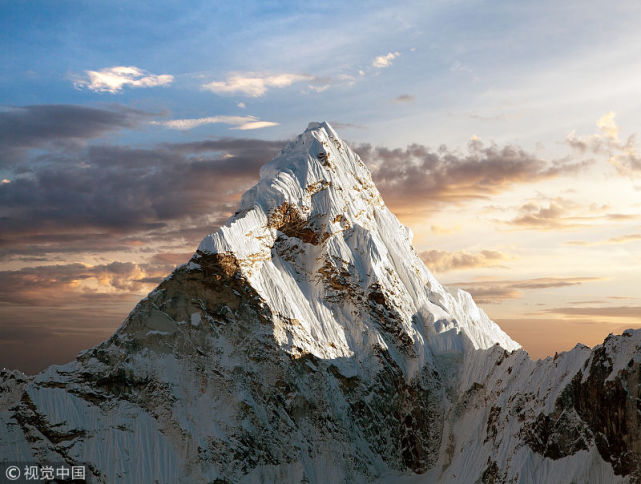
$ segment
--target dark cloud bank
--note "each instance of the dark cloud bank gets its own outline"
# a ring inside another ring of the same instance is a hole
[[[150,118],[151,114],[118,105],[107,108],[101,108],[72,105],[35,105],[31,106],[5,108],[0,111],[0,169],[21,160],[24,151],[32,148],[65,147],[74,146],[89,139],[96,138],[118,129],[134,127],[146,118]]]
[[[0,185],[0,257],[24,252],[73,251],[85,243],[89,249],[126,249],[133,234],[166,232],[172,230],[197,230],[200,224],[220,223],[236,206],[239,195],[257,179],[259,167],[274,156],[286,142],[228,138],[182,143],[168,143],[147,147],[118,146],[87,142],[108,132],[137,126],[148,121],[151,114],[120,106],[104,108],[61,105],[44,105],[0,110],[0,164],[12,168],[11,182]],[[469,199],[488,197],[513,185],[573,173],[583,167],[584,163],[546,162],[517,147],[485,146],[478,141],[471,141],[465,154],[456,153],[443,146],[435,150],[417,143],[400,150],[360,145],[356,149],[371,168],[375,180],[392,209],[417,208],[440,202],[459,202]]]
[[[1,167],[12,168],[10,182],[0,186],[0,258],[22,253],[36,255],[46,252],[71,252],[85,250],[126,250],[135,235],[176,229],[186,234],[198,227],[206,232],[212,222],[219,223],[234,209],[239,193],[256,181],[259,167],[274,156],[283,145],[284,141],[263,141],[248,139],[220,139],[186,143],[162,144],[148,148],[81,143],[110,131],[137,125],[146,114],[120,107],[116,109],[85,108],[74,106],[37,106],[0,111],[0,126],[6,129],[0,139]]]
[[[392,206],[406,207],[416,205],[432,204],[438,202],[461,202],[466,200],[487,198],[520,183],[534,182],[559,176],[573,174],[586,167],[590,162],[571,162],[567,160],[558,160],[550,162],[540,159],[518,147],[508,145],[503,147],[494,145],[486,146],[478,140],[472,140],[468,145],[468,152],[463,154],[453,151],[442,145],[436,149],[418,144],[413,144],[404,149],[391,149],[367,145],[361,145],[356,148],[362,158],[368,162],[378,186],[387,202]]]

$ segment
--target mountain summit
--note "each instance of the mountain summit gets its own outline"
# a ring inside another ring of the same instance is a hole
[[[239,211],[219,230],[203,240],[192,262],[198,263],[200,257],[223,256],[237,265],[240,274],[270,309],[275,319],[275,337],[284,351],[303,351],[320,358],[359,357],[377,346],[389,351],[401,366],[418,368],[431,359],[433,353],[466,351],[472,349],[485,349],[497,343],[509,351],[520,347],[513,341],[475,305],[469,294],[459,290],[448,291],[428,271],[411,245],[411,232],[387,209],[365,165],[327,123],[310,123],[307,130],[261,169],[259,182],[243,196]]]
[[[627,332],[592,350],[584,347],[536,363],[477,306],[468,293],[443,287],[426,268],[411,245],[411,234],[386,207],[365,165],[327,123],[310,123],[308,128],[260,170],[260,181],[244,195],[238,211],[216,232],[205,237],[189,262],[178,268],[134,308],[118,331],[107,341],[80,354],[71,364],[51,367],[33,378],[5,370],[0,376],[0,444],[4,462],[87,463],[91,478],[97,482],[358,482],[423,479],[427,482],[514,482],[627,481],[640,477],[641,442],[638,412],[641,332]]]

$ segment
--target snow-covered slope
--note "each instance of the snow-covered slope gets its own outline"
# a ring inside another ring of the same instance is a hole
[[[439,461],[423,478],[428,482],[474,482],[480,476],[483,482],[584,483],[641,482],[641,331],[626,330],[620,337],[611,335],[600,345],[592,349],[579,344],[571,351],[533,362],[524,351],[508,353],[499,348],[468,354],[459,374],[457,395],[447,413]]]
[[[510,351],[520,347],[476,306],[469,294],[462,291],[448,292],[433,276],[418,257],[411,244],[411,231],[400,223],[385,205],[364,164],[327,123],[310,123],[309,128],[261,169],[259,183],[244,195],[238,212],[225,226],[202,241],[198,254],[227,253],[234,254],[242,274],[278,317],[300,321],[289,337],[282,333],[275,335],[284,347],[298,346],[320,358],[357,357],[373,345],[389,347],[423,363],[434,352],[461,352],[471,349],[485,349],[497,343]],[[393,337],[380,328],[382,315],[397,334]]]
[[[640,332],[613,337],[596,350],[581,349],[536,363],[478,308],[468,293],[444,288],[421,262],[411,245],[411,232],[386,208],[364,164],[326,123],[314,123],[261,170],[259,183],[244,195],[238,212],[216,233],[206,236],[190,261],[177,269],[137,305],[113,337],[64,366],[53,366],[33,378],[9,371],[0,374],[0,443],[3,461],[89,463],[92,480],[103,482],[354,482],[413,480],[428,482],[612,482],[639,478],[641,450],[638,421]]]

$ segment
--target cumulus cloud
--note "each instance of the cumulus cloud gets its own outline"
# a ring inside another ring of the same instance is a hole
[[[565,278],[557,277],[544,277],[522,280],[479,280],[453,283],[452,286],[459,287],[469,292],[478,303],[487,304],[494,304],[499,303],[507,299],[517,299],[523,297],[523,290],[533,290],[566,287],[579,285],[588,282],[600,281],[603,278],[593,277],[569,277]]]
[[[495,145],[486,146],[478,139],[472,139],[468,145],[468,152],[463,154],[450,150],[443,145],[435,149],[419,144],[413,144],[404,149],[391,149],[366,145],[357,146],[356,150],[369,165],[374,179],[387,202],[394,208],[410,208],[438,202],[459,202],[472,199],[484,199],[501,192],[519,183],[528,183],[576,173],[587,166],[588,162],[571,163],[565,160],[545,161],[515,146],[499,147]]]
[[[173,82],[174,77],[168,74],[156,75],[134,66],[114,66],[97,71],[89,70],[85,71],[86,79],[74,79],[74,85],[78,88],[86,88],[95,92],[108,92],[113,94],[121,91],[124,86],[137,87],[144,87],[167,86]]]
[[[189,130],[203,125],[219,123],[233,125],[232,129],[245,130],[259,129],[278,125],[280,123],[265,121],[261,121],[257,118],[253,116],[211,116],[209,117],[182,119],[159,121],[153,121],[152,124],[164,126],[168,128],[180,130]]]
[[[613,166],[622,174],[630,176],[636,176],[641,175],[641,154],[637,152],[636,145],[636,135],[632,134],[624,141],[620,139],[620,129],[615,120],[615,113],[611,111],[599,119],[596,124],[599,133],[586,136],[577,136],[574,130],[567,136],[566,141],[571,147],[582,153],[591,152],[589,153],[600,154],[608,157],[608,162]]]
[[[251,97],[259,97],[264,95],[269,88],[282,88],[287,87],[297,82],[314,80],[314,76],[303,74],[284,73],[276,74],[240,73],[229,74],[225,81],[213,81],[202,86],[205,89],[217,94],[239,94]]]
[[[399,56],[400,56],[400,52],[394,51],[396,52],[390,52],[384,55],[377,56],[372,62],[372,66],[379,69],[384,68],[391,66],[393,60]]]
[[[555,200],[541,203],[535,202],[529,202],[522,205],[519,209],[519,215],[507,222],[512,225],[530,228],[550,230],[564,228],[570,228],[578,226],[576,221],[568,216],[568,209],[567,202],[562,199],[558,198]]]
[[[428,250],[420,253],[420,256],[430,270],[441,273],[456,270],[495,266],[508,259],[507,255],[501,252],[492,250],[484,250],[477,252],[471,252],[465,251],[453,252],[438,250]]]

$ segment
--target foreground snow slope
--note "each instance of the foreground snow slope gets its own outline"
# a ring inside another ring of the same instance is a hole
[[[478,308],[468,293],[444,288],[424,266],[411,245],[411,232],[386,208],[364,164],[326,123],[314,123],[261,170],[259,183],[244,195],[238,212],[217,232],[206,237],[190,261],[177,269],[137,305],[114,336],[64,366],[53,366],[33,378],[5,370],[0,376],[0,444],[3,461],[90,463],[91,478],[98,482],[354,482],[413,480],[432,482],[608,482],[638,480],[641,445],[639,427],[639,332],[627,332],[592,350],[581,346],[554,359],[534,361]]]

